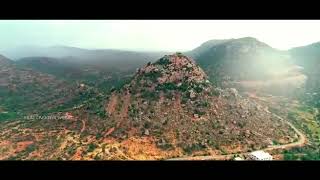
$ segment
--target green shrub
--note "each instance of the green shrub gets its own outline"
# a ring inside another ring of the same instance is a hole
[[[183,104],[186,104],[188,102],[189,98],[187,96],[183,96],[181,100],[182,105]]]
[[[151,123],[149,122],[145,122],[144,124],[144,128],[148,129],[149,128],[151,127]]]
[[[166,83],[159,85],[158,85],[156,89],[158,90],[162,90],[166,91],[171,90],[177,90],[178,88],[175,83],[169,82],[170,83]]]
[[[134,116],[138,115],[138,109],[136,109],[135,105],[133,105],[129,107],[129,116],[132,117],[136,117]]]
[[[179,90],[183,92],[186,92],[187,91],[189,86],[188,87],[187,83],[183,82],[180,87],[178,87]]]
[[[199,85],[198,85],[194,87],[194,89],[197,93],[201,93],[203,90],[203,88]]]
[[[174,96],[174,94],[169,92],[165,94],[165,97],[169,99],[172,99]]]
[[[145,74],[145,78],[146,77],[152,81],[156,81],[157,79],[157,78],[161,77],[161,72],[157,71],[159,72],[153,71],[150,72]]]
[[[280,143],[276,140],[274,140],[272,141],[273,145],[280,145]]]
[[[197,114],[201,116],[206,114],[206,113],[197,109],[195,110],[195,114]]]
[[[142,95],[141,93],[142,98],[148,99],[151,100],[157,100],[158,98],[158,96],[156,92],[155,91],[151,91],[146,90],[142,91]]]
[[[89,145],[87,151],[88,152],[93,152],[97,147],[97,145],[92,143],[90,144]]]
[[[183,57],[184,55],[180,52],[176,52],[176,55],[179,57]]]
[[[220,150],[222,154],[223,155],[227,155],[228,154],[226,150],[224,149],[220,149]]]
[[[183,147],[183,149],[186,153],[190,154],[195,151],[199,151],[205,149],[203,148],[207,148],[199,143],[196,144],[186,145],[187,146]]]
[[[163,150],[169,150],[173,149],[173,145],[168,143],[163,143],[165,144],[157,145],[157,146]]]
[[[76,147],[72,146],[68,148],[67,151],[68,154],[71,155],[75,154],[76,150]]]
[[[201,101],[196,104],[198,108],[199,107],[200,108],[205,107],[209,107],[209,102],[205,101]]]
[[[297,160],[298,159],[295,154],[289,152],[285,152],[287,153],[284,153],[284,160]]]
[[[99,139],[103,137],[104,136],[100,133],[97,133],[96,135],[96,139]]]
[[[168,58],[164,57],[165,58],[162,58],[158,61],[155,63],[157,64],[165,66],[169,64],[170,64],[170,62]]]
[[[36,146],[33,144],[29,145],[26,149],[26,152],[30,153],[36,150]]]

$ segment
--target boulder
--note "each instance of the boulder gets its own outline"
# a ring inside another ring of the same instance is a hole
[[[148,136],[149,134],[150,136],[150,133],[148,129],[146,129],[144,133],[144,134]]]

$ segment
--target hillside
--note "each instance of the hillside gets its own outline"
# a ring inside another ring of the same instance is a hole
[[[220,154],[249,151],[267,146],[275,142],[281,144],[295,141],[294,132],[288,125],[272,115],[266,108],[239,95],[235,89],[222,90],[212,86],[203,70],[191,59],[181,54],[175,54],[163,57],[154,63],[150,63],[139,69],[129,83],[114,91],[111,96],[97,96],[90,101],[85,102],[78,108],[66,112],[67,119],[35,121],[31,120],[27,122],[17,121],[10,123],[3,123],[1,126],[5,133],[0,135],[0,143],[1,159],[114,159],[162,159],[191,154]],[[13,146],[14,142],[22,145],[18,153]],[[97,115],[98,112],[106,115],[101,116]],[[101,103],[105,108],[101,110]],[[51,115],[59,115],[58,112]]]
[[[199,47],[189,52],[188,52],[193,58],[197,59],[197,63],[203,68],[208,75],[210,80],[216,85],[224,87],[235,87],[238,89],[243,89],[253,91],[266,92],[274,94],[290,94],[290,92],[303,86],[307,77],[297,70],[296,66],[290,59],[289,53],[275,49],[264,43],[254,38],[246,37],[246,38],[222,40],[213,40],[205,42]],[[291,91],[287,91],[288,88]]]
[[[46,57],[24,57],[26,58],[22,58],[15,62],[18,66],[32,69],[40,72],[54,75],[54,76],[67,78],[78,77],[81,75],[81,70],[79,66],[78,67],[76,63],[69,62],[71,61],[67,59],[62,59]]]
[[[6,66],[12,64],[12,61],[4,56],[2,55],[0,55],[0,66]]]
[[[3,61],[2,59],[0,69],[0,108],[4,112],[0,114],[0,119],[13,119],[21,117],[25,115],[44,112],[53,110],[57,110],[63,106],[67,104],[71,103],[81,90],[77,86],[75,83],[70,83],[59,79],[52,75],[47,74],[32,70],[24,67],[18,66],[13,63],[6,63],[6,65],[3,65]],[[6,60],[5,62],[11,62]]]
[[[317,75],[313,73],[317,73],[320,65],[320,43],[314,43],[309,45],[295,48],[289,50],[291,56],[294,62],[304,68],[304,73],[305,73],[311,76],[317,76]]]
[[[256,39],[247,37],[249,38],[232,39],[230,40],[219,41],[217,44],[216,41],[209,41],[192,51],[193,53],[193,58],[197,59],[198,64],[203,67],[213,79],[216,78],[222,78],[219,80],[257,80],[264,79],[271,75],[272,71],[280,70],[285,64],[284,58],[285,56],[281,54],[281,52]]]
[[[28,68],[32,70],[52,75],[62,80],[72,83],[76,82],[79,84],[85,84],[89,86],[97,88],[100,92],[109,93],[112,88],[117,88],[129,79],[134,73],[136,69],[132,67],[132,68],[123,71],[111,67],[106,65],[101,65],[97,62],[80,63],[76,59],[71,57],[61,58],[37,57],[28,57],[17,60],[15,63],[18,67]]]
[[[197,57],[210,50],[211,48],[220,44],[226,43],[226,42],[234,40],[235,39],[223,39],[219,40],[210,40],[203,43],[198,47],[194,49],[191,51],[186,52],[186,56],[187,55],[191,57]]]
[[[294,62],[302,67],[303,67],[303,73],[307,75],[308,79],[306,83],[306,93],[303,98],[313,105],[317,106],[315,107],[320,107],[320,78],[319,80],[320,74],[319,70],[320,66],[320,43],[318,42],[319,43],[315,43],[305,46],[294,48],[289,51],[292,58]]]
[[[16,59],[15,63],[19,66],[30,68],[32,70],[52,75],[60,79],[70,82],[76,82],[80,84],[85,84],[96,88],[105,93],[109,93],[112,88],[118,88],[131,77],[135,73],[136,69],[147,63],[150,60],[154,60],[159,58],[165,54],[164,52],[138,52],[121,50],[103,49],[93,50],[64,46],[55,46],[51,47],[25,47],[7,50],[5,53]]]
[[[4,53],[6,56],[12,58],[10,59],[18,60],[29,57],[45,57],[61,59],[61,58],[68,62],[70,61],[79,64],[92,65],[97,67],[104,68],[126,71],[130,70],[132,71],[146,63],[148,59],[158,59],[166,53],[164,52],[138,52],[121,50],[105,49],[99,49],[95,50],[78,48],[74,47],[64,46],[40,47],[34,47],[30,46],[28,47],[23,47],[12,49],[7,49]]]

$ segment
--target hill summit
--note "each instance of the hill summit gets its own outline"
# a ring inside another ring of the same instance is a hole
[[[206,75],[202,69],[198,66],[195,63],[192,59],[178,53],[173,55],[165,56],[154,63],[149,63],[142,68],[138,69],[136,74],[131,82],[126,87],[130,92],[142,94],[142,96],[147,95],[156,96],[161,94],[159,93],[165,93],[178,92],[182,95],[186,95],[188,94],[191,99],[197,96],[197,94],[207,92],[210,85]]]

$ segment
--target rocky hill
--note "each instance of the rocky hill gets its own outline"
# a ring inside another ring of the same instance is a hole
[[[267,146],[270,142],[275,141],[283,143],[293,141],[292,131],[288,126],[271,115],[267,109],[240,96],[234,88],[223,90],[212,86],[203,70],[191,59],[181,54],[175,54],[164,57],[154,63],[150,63],[140,69],[130,83],[118,92],[113,93],[106,106],[112,126],[111,136],[119,138],[125,138],[135,136],[141,137],[145,136],[154,138],[158,147],[171,150],[181,148],[184,153],[193,153],[196,151],[206,151],[211,150],[217,153],[222,153],[236,151],[244,151],[261,148]]]

